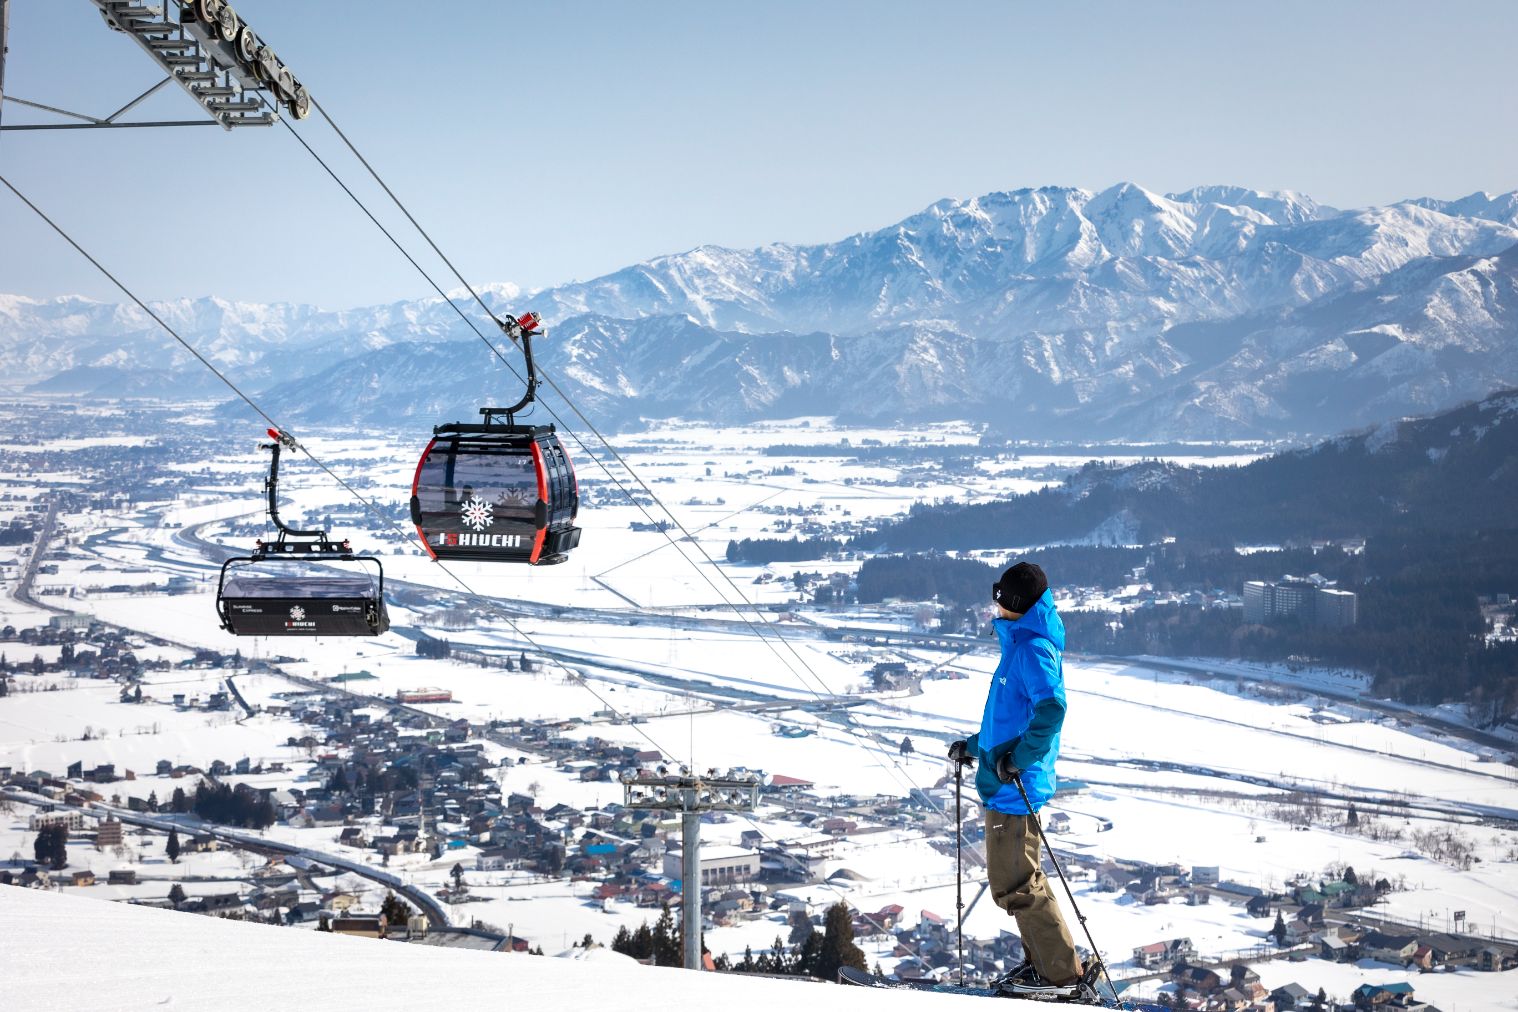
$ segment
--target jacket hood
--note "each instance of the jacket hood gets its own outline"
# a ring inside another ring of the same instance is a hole
[[[1048,639],[1058,650],[1063,651],[1065,647],[1065,626],[1054,605],[1052,591],[1046,589],[1030,610],[1017,620],[998,620],[996,624],[999,632],[1003,631],[1012,636],[1033,634]]]

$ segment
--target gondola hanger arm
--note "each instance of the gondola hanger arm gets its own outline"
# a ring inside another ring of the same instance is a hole
[[[504,415],[512,425],[515,415],[534,402],[538,383],[532,350],[532,338],[543,334],[540,316],[534,312],[526,312],[519,317],[506,313],[504,318],[494,317],[496,323],[514,344],[520,346],[524,356],[526,371],[526,388],[521,398],[514,404],[506,408],[489,407],[479,409],[488,426],[495,416]]]

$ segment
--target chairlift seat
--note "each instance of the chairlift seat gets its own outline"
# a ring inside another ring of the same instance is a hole
[[[280,533],[273,542],[259,541],[253,555],[229,558],[221,566],[215,606],[223,629],[240,636],[376,636],[390,628],[385,604],[383,566],[379,558],[353,554],[346,540],[333,541],[324,530],[298,530],[283,522],[278,512],[277,489],[281,446],[297,446],[291,437],[272,427],[267,432],[274,442],[260,446],[271,451],[270,472],[265,484],[268,516]],[[372,563],[375,572],[325,568],[331,564]],[[315,559],[323,567],[310,571]]]
[[[370,636],[382,634],[390,627],[379,582],[366,573],[311,576],[255,575],[245,568],[223,579],[217,603],[225,627],[235,635],[276,636]]]

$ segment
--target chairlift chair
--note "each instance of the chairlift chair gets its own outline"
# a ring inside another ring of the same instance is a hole
[[[267,511],[279,534],[272,542],[260,539],[251,555],[231,558],[222,563],[216,605],[222,628],[238,636],[377,636],[390,628],[383,592],[383,566],[377,557],[355,554],[348,540],[332,541],[325,530],[299,530],[288,527],[280,518],[277,505],[278,464],[282,446],[295,447],[293,438],[273,428],[267,430],[275,442],[259,446],[272,452],[269,476],[266,480]],[[303,572],[313,562],[374,564],[374,574],[367,570]]]
[[[580,501],[573,467],[552,425],[518,425],[516,415],[534,401],[537,381],[530,344],[540,322],[536,314],[526,313],[519,319],[509,316],[499,323],[508,335],[522,346],[527,368],[527,392],[510,408],[481,407],[482,422],[438,424],[416,467],[410,503],[411,517],[426,551],[435,559],[551,565],[563,562],[580,541],[581,529],[574,525]]]

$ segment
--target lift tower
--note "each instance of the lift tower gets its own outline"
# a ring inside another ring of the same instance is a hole
[[[667,767],[660,765],[654,773],[643,770],[622,777],[625,808],[680,812],[682,825],[682,866],[681,879],[684,968],[701,970],[701,874],[699,854],[700,814],[707,811],[753,812],[758,806],[759,780],[754,774],[729,771],[721,776],[716,769],[708,770],[706,776],[692,776],[688,767],[681,766],[677,774],[671,774]]]

